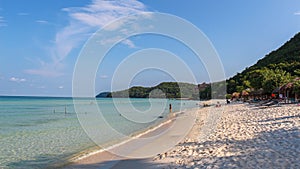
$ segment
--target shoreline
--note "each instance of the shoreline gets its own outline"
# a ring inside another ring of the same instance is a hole
[[[69,169],[78,168],[82,168],[82,166],[89,168],[87,166],[95,164],[105,164],[106,168],[109,166],[111,167],[117,163],[130,158],[131,159],[130,157],[125,157],[115,154],[113,153],[115,152],[110,152],[110,150],[118,149],[115,151],[118,152],[121,148],[120,152],[122,152],[124,148],[128,147],[128,145],[130,146],[134,145],[137,138],[140,139],[156,136],[158,134],[172,132],[173,130],[169,128],[171,127],[178,122],[177,118],[182,118],[183,120],[185,116],[188,116],[185,114],[193,113],[201,108],[197,107],[196,107],[176,112],[174,112],[175,116],[174,117],[170,117],[161,123],[155,126],[151,127],[147,130],[134,136],[131,138],[114,145],[110,147],[105,149],[101,149],[97,151],[92,152],[87,155],[80,158],[77,158],[74,160],[61,167],[64,168]],[[151,156],[150,158],[154,158],[157,153],[156,154]],[[140,151],[137,151],[132,154],[137,153]],[[167,140],[165,139],[161,139],[165,141]],[[143,146],[147,147],[148,145]],[[149,148],[145,149],[149,150]],[[130,153],[132,153],[131,150]]]
[[[137,131],[137,132],[130,135],[132,137],[129,139],[112,141],[108,147],[107,148],[103,148],[96,146],[94,148],[92,147],[89,149],[95,149],[93,150],[87,150],[87,153],[85,150],[81,152],[79,152],[77,156],[76,154],[75,157],[70,158],[69,162],[72,163],[72,162],[76,162],[94,155],[117,147],[126,143],[136,138],[142,137],[142,136],[151,132],[158,129],[159,128],[163,126],[168,124],[168,123],[172,122],[172,119],[167,119],[163,121],[156,126],[151,126],[142,131]],[[99,148],[95,150],[96,147],[98,147]],[[85,154],[86,155],[81,155],[81,154]]]
[[[222,106],[224,109],[217,107],[208,107],[194,110],[196,121],[189,133],[179,142],[174,146],[168,150],[161,150],[161,152],[153,157],[145,158],[138,158],[122,157],[106,152],[96,154],[76,163],[70,165],[66,167],[67,169],[92,168],[111,168],[115,169],[126,168],[155,168],[153,169],[170,168],[242,168],[299,168],[300,138],[300,106],[296,105],[285,105],[266,108],[257,107],[246,104],[231,104],[227,106]],[[209,111],[222,110],[223,112],[222,116],[214,131],[204,140],[199,139],[203,127],[209,115]],[[154,144],[149,148],[156,146],[160,147],[170,140],[174,137],[174,133]]]
[[[185,112],[189,112],[189,114],[198,115],[197,111],[202,110],[202,112],[213,109],[217,103],[222,103],[224,109],[225,105],[225,101],[222,99],[210,99],[212,100],[199,101],[196,105],[195,107],[181,110],[182,111],[173,112],[173,116],[170,116],[170,114],[167,114],[167,118],[156,124],[154,124],[145,129],[144,130],[135,132],[130,135],[131,138],[123,140],[116,141],[112,144],[107,147],[108,148],[103,148],[96,146],[95,147],[96,149],[92,148],[86,152],[85,150],[70,158],[63,166],[63,168],[73,168],[74,164],[77,165],[82,163],[83,164],[89,163],[97,161],[99,164],[99,161],[105,162],[108,159],[104,160],[97,160],[93,159],[95,155],[99,157],[97,158],[103,158],[98,156],[100,155],[98,154],[105,154],[102,156],[111,156],[109,157],[115,156],[115,158],[120,158],[117,160],[123,160],[125,159],[121,157],[116,155],[112,155],[111,153],[107,153],[109,150],[114,149],[120,146],[122,146],[131,141],[137,138],[143,138],[143,136],[147,136],[150,133],[160,129],[169,124],[173,121],[179,116],[183,116]],[[203,107],[204,102],[205,103],[211,105],[208,107]],[[198,120],[202,118],[196,117],[198,118],[194,118],[194,120]],[[185,136],[189,135],[189,133],[188,132]],[[155,157],[154,155],[153,158]]]
[[[92,147],[88,149],[78,153],[68,159],[66,163],[61,165],[60,164],[61,168],[74,168],[71,166],[78,164],[79,164],[83,161],[89,161],[90,158],[93,158],[93,156],[97,156],[101,154],[104,154],[104,156],[114,156],[119,157],[119,156],[109,153],[110,150],[117,148],[126,144],[138,138],[148,137],[146,136],[152,134],[150,133],[154,133],[158,130],[168,130],[168,126],[172,125],[176,119],[175,118],[181,115],[185,112],[193,112],[198,110],[203,107],[195,107],[193,108],[185,109],[181,111],[173,112],[173,116],[170,116],[170,114],[167,114],[167,118],[161,121],[156,124],[154,124],[141,131],[137,131],[137,132],[131,134],[129,139],[122,140],[117,140],[108,144],[108,147],[104,148],[102,148],[98,146]],[[101,161],[104,162],[105,160]]]

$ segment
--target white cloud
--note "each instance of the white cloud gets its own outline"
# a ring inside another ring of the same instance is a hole
[[[106,75],[101,75],[100,78],[103,79],[107,79],[109,77]]]
[[[63,30],[59,32],[56,37],[56,43],[59,43],[59,39],[64,39],[73,40],[75,36],[82,35],[86,35],[93,32],[111,22],[121,17],[122,17],[138,13],[147,11],[146,6],[142,3],[138,1],[134,0],[113,0],[109,1],[105,0],[93,0],[92,3],[84,7],[78,8],[65,8],[62,10],[68,12],[71,19],[70,25]],[[74,43],[70,43],[69,47],[69,51],[75,47],[79,43]],[[123,24],[121,21],[117,24],[115,24],[110,28],[113,29]],[[124,43],[129,45],[129,47],[133,47],[133,43],[128,40]],[[85,38],[76,39],[77,42]],[[64,52],[65,55],[69,53],[69,52]]]
[[[44,68],[41,64],[39,69],[26,70],[26,73],[43,75],[47,76],[60,75],[63,73],[59,73],[62,69],[53,69],[58,65],[63,65],[64,60],[70,53],[73,49],[77,47],[81,44],[88,39],[89,35],[105,25],[121,17],[129,15],[147,11],[146,6],[142,3],[138,1],[134,0],[93,0],[89,5],[82,7],[75,7],[65,8],[61,10],[68,13],[69,19],[69,24],[57,32],[54,40],[54,44],[50,48],[48,52],[51,53],[51,62],[48,63],[48,68]],[[136,47],[131,41],[127,40],[127,41],[122,42],[130,47]],[[109,29],[114,29],[119,25],[117,24]],[[60,66],[62,68],[65,66]],[[122,24],[121,22],[118,24]]]
[[[136,48],[135,44],[130,40],[128,39],[126,39],[121,42],[131,48]]]
[[[300,11],[296,12],[295,11],[294,15],[300,15]]]
[[[85,7],[81,8],[65,8],[62,10],[69,12],[71,17],[76,20],[82,23],[87,25],[92,26],[102,27],[112,21],[124,16],[126,16],[137,13],[141,12],[146,11],[146,6],[142,3],[138,1],[134,0],[114,0],[110,1],[102,0],[94,0],[91,4]]]
[[[24,78],[11,77],[9,80],[13,82],[19,82],[17,83],[22,82],[26,82],[26,79]]]
[[[108,39],[103,38],[100,40],[96,42],[101,44],[99,45],[104,45],[112,43],[117,41],[122,37],[118,36],[113,37],[115,38],[106,38]]]
[[[0,27],[7,26],[6,21],[5,22],[4,17],[0,16]]]
[[[57,88],[62,89],[64,88],[64,86],[60,86]]]
[[[49,22],[45,20],[37,20],[34,22],[41,24],[49,24]]]
[[[104,39],[104,38],[96,42],[99,43],[102,45],[105,45],[110,44],[119,40],[120,39],[122,38],[120,36],[116,36],[112,38],[110,38]],[[135,44],[130,40],[128,39],[124,39],[126,40],[121,41],[122,44],[128,46],[130,48],[136,48]]]

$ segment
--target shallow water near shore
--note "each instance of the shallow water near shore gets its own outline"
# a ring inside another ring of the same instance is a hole
[[[78,120],[74,107],[72,98],[35,97],[0,97],[0,168],[43,168],[66,162],[71,157],[79,153],[97,146],[89,138],[82,128]],[[183,111],[181,110],[192,108],[197,106],[195,101],[153,99],[150,104],[154,107],[164,106],[162,117],[155,120],[149,123],[136,123],[128,120],[120,115],[115,106],[112,99],[96,99],[96,103],[88,99],[82,99],[82,105],[85,111],[76,113],[87,115],[94,113],[89,111],[89,105],[97,104],[106,120],[114,129],[123,134],[128,135],[142,131],[165,120],[169,111],[168,105],[172,104],[173,111]],[[145,110],[149,109],[150,105],[149,99],[115,99],[115,102],[122,103],[122,109],[126,110],[126,106],[133,105],[136,110]],[[103,131],[103,144],[111,144],[121,139],[114,136],[107,132]]]

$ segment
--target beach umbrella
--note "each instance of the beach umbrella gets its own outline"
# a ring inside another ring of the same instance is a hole
[[[232,92],[232,97],[235,98],[239,98],[240,97],[240,93],[236,92],[234,92],[233,94]]]
[[[242,91],[242,96],[248,96],[249,94],[249,92],[245,90]]]

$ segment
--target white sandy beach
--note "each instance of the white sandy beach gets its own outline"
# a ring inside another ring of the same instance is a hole
[[[99,153],[77,161],[65,168],[300,168],[300,106],[296,105],[283,105],[280,107],[271,107],[263,109],[245,104],[234,104],[218,108],[214,108],[207,107],[193,112],[196,119],[195,125],[185,139],[169,150],[150,158],[131,159],[114,155],[108,152]],[[216,126],[215,130],[204,142],[201,138],[204,124],[209,112],[219,109],[223,112],[219,122]],[[142,151],[151,150],[151,147],[160,147],[170,142],[175,133],[180,134],[181,127],[175,128],[163,137],[142,147]],[[177,124],[184,125],[185,121],[183,120]],[[158,131],[167,126],[167,124],[157,129]],[[148,135],[154,134],[156,131],[151,131]],[[134,151],[139,152],[139,149]]]

